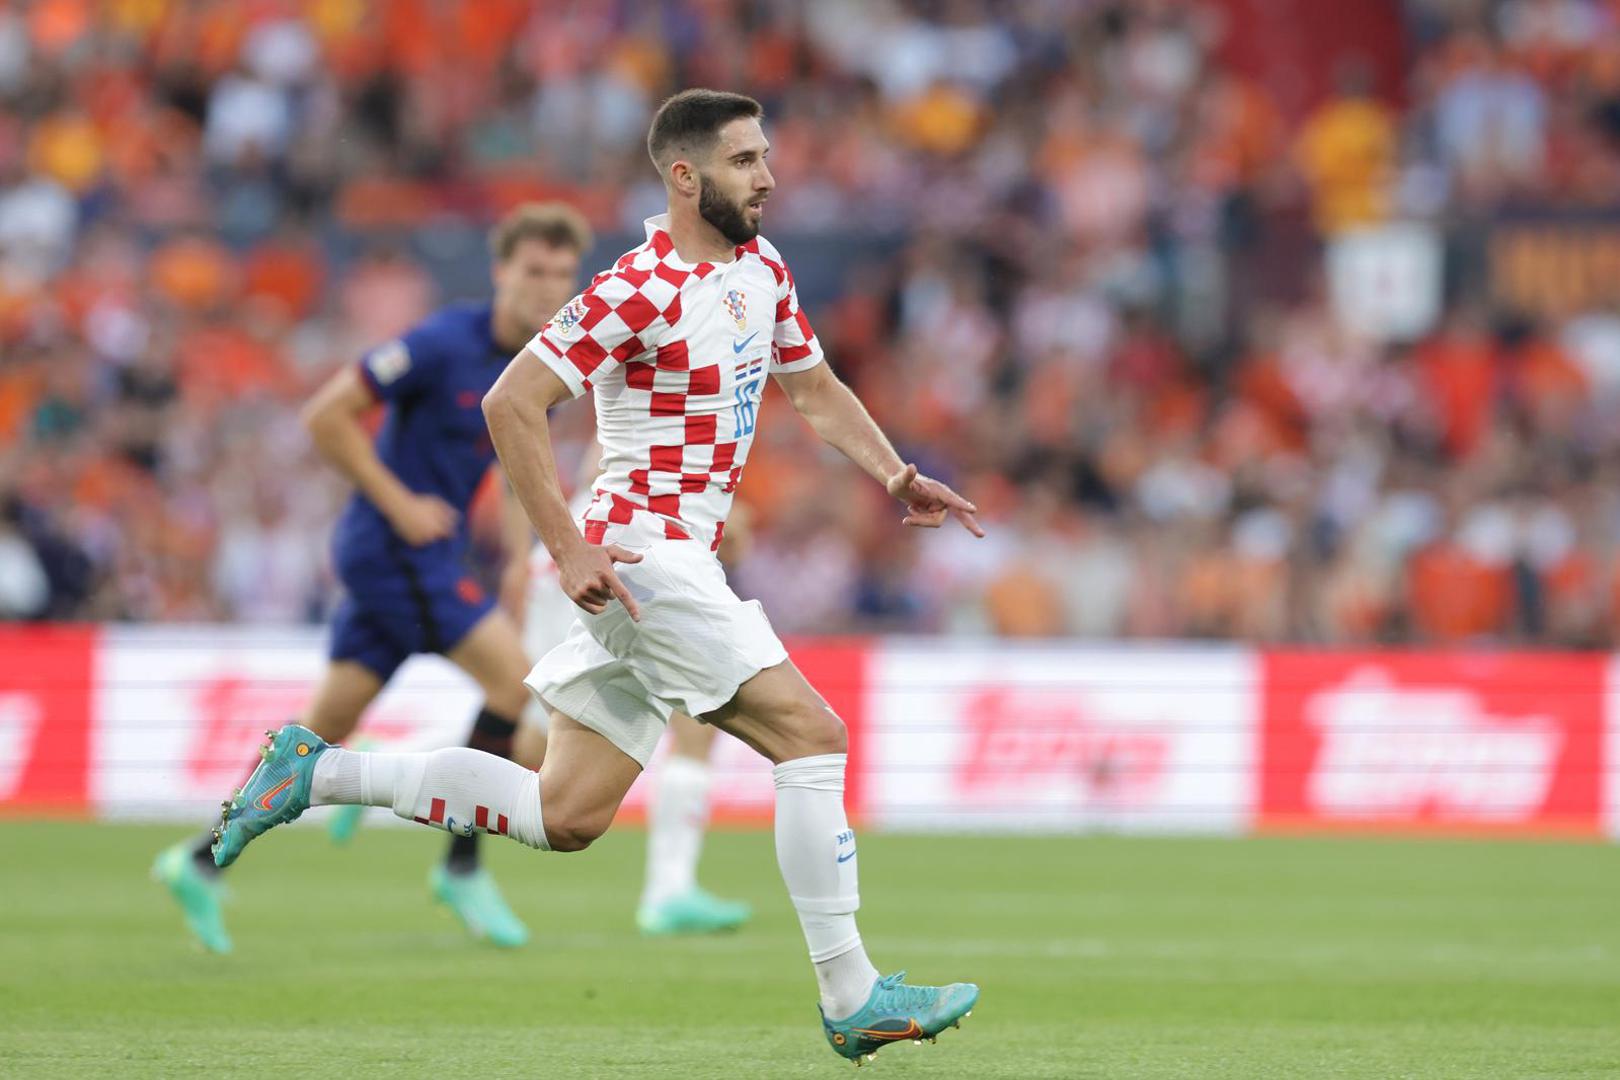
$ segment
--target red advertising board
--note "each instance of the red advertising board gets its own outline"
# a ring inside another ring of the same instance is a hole
[[[1304,653],[1267,653],[1261,662],[1263,693],[1259,782],[1261,826],[1277,828],[1371,828],[1598,833],[1601,827],[1606,658],[1596,655]]]
[[[81,812],[87,807],[94,665],[97,632],[91,627],[0,626],[0,810],[47,810],[57,812]]]

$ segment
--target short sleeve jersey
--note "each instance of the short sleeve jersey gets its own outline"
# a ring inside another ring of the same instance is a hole
[[[398,339],[369,351],[358,364],[361,381],[388,408],[375,442],[379,458],[414,493],[436,495],[462,513],[455,536],[410,552],[426,557],[460,554],[468,545],[467,508],[495,457],[480,405],[510,358],[493,340],[491,304],[485,303],[452,304],[428,317]],[[334,542],[339,551],[362,552],[405,547],[377,508],[357,491],[339,522]]]
[[[603,467],[581,525],[591,543],[614,542],[635,526],[638,534],[696,541],[716,550],[755,433],[765,375],[803,371],[823,361],[823,353],[800,306],[791,274],[775,248],[761,237],[737,248],[730,263],[689,263],[679,259],[669,234],[667,214],[647,221],[647,243],[625,254],[540,330],[527,347],[553,370],[575,396],[593,390]]]

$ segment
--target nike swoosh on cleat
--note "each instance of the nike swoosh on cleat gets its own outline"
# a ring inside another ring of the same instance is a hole
[[[295,777],[290,776],[279,784],[265,793],[255,802],[255,806],[262,811],[272,811],[270,803],[275,797],[288,788],[294,783]]]
[[[890,1031],[854,1028],[855,1033],[867,1037],[887,1041],[897,1041],[905,1039],[921,1038],[924,1031],[914,1017],[908,1021],[908,1027],[899,1031]]]
[[[734,341],[733,346],[734,354],[740,354],[758,334],[757,330],[746,338],[739,342]]]

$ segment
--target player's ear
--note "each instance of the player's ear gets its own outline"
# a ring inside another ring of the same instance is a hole
[[[675,192],[684,196],[692,197],[698,195],[700,183],[696,168],[689,162],[684,159],[677,159],[671,164],[669,172],[671,185]]]

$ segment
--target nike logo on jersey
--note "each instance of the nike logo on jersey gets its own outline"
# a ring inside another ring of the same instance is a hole
[[[734,341],[733,346],[734,354],[739,354],[743,352],[757,335],[759,331],[755,331],[746,338],[740,341]]]

